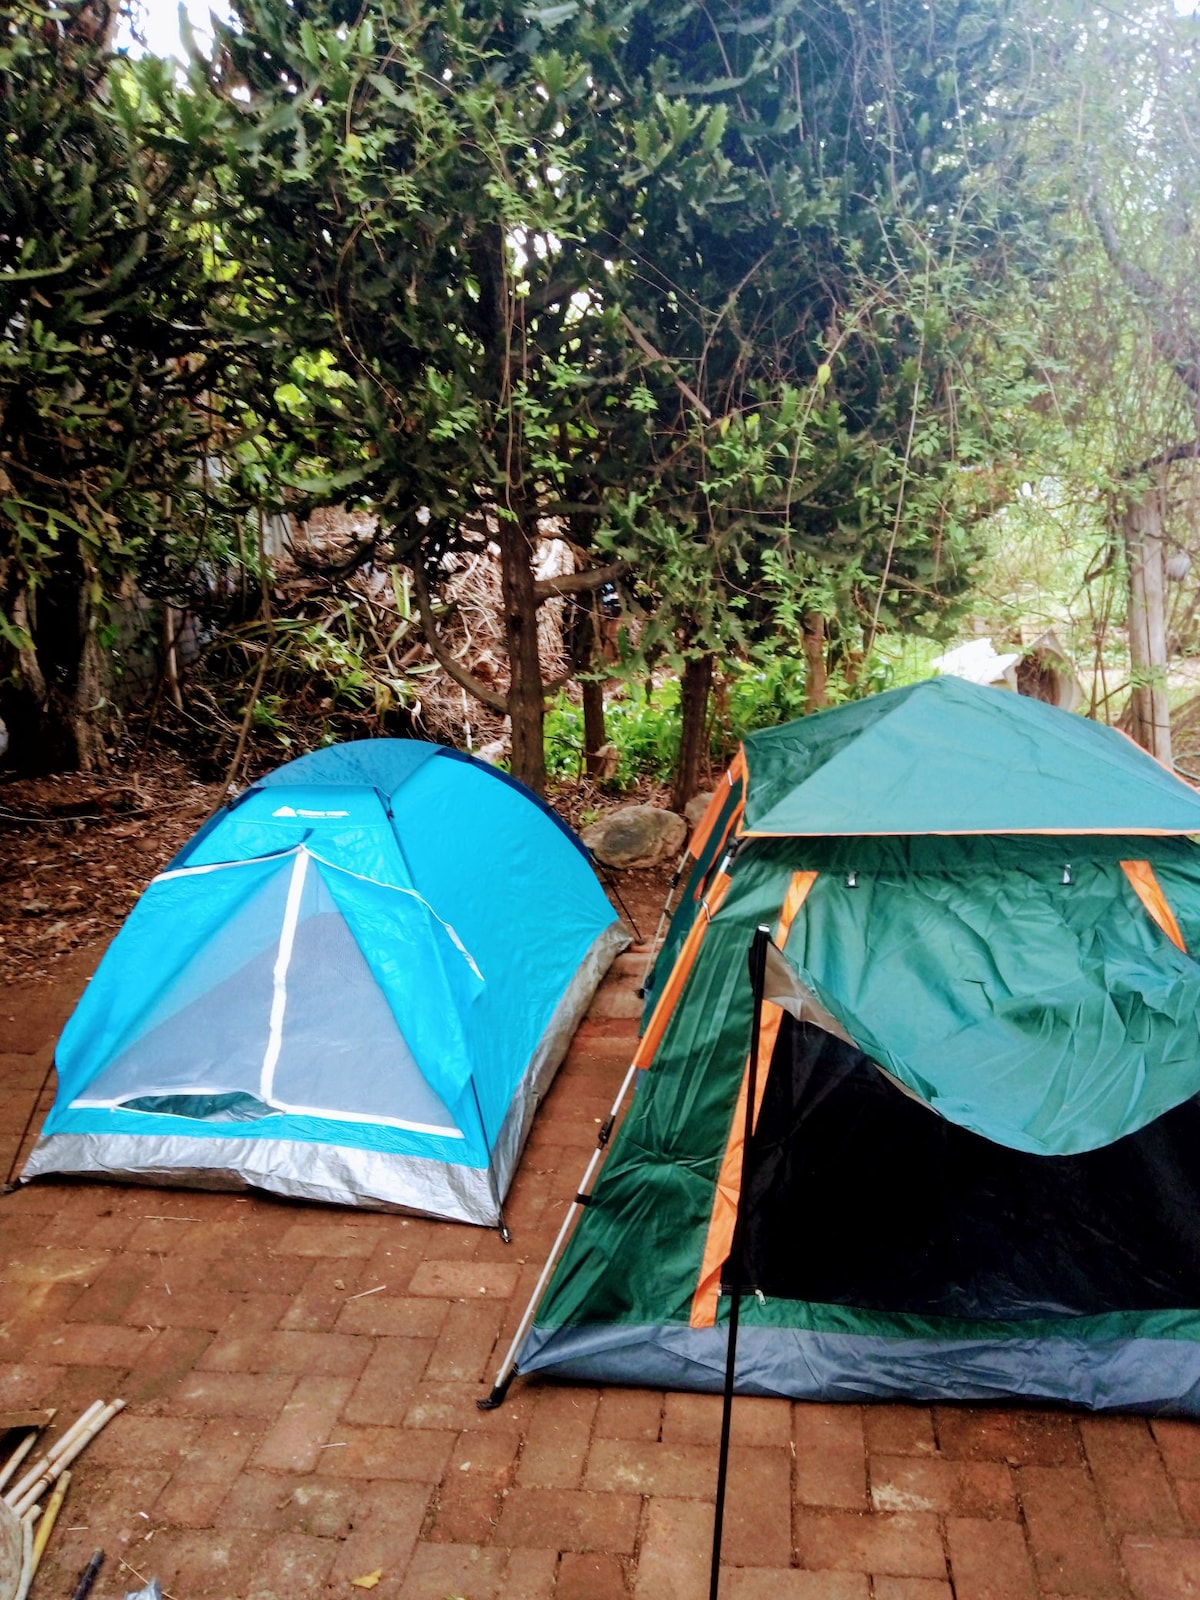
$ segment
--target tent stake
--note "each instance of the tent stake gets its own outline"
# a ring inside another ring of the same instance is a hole
[[[578,1186],[509,1348],[500,1366],[490,1395],[475,1402],[480,1410],[496,1410],[503,1402],[515,1372],[517,1354],[535,1314],[542,1295],[576,1212],[590,1198],[588,1186],[608,1142],[616,1119],[637,1069],[636,1064],[631,1064],[597,1138],[597,1146],[590,1159]]]
[[[766,953],[770,938],[769,929],[761,924],[756,930],[749,952],[749,963],[753,997],[753,1007],[739,1196],[730,1256],[730,1305],[715,1509],[709,1600],[718,1600],[720,1569],[737,1346],[744,1273],[744,1242],[745,1204],[751,1139],[753,1131],[758,1057],[765,978]]]

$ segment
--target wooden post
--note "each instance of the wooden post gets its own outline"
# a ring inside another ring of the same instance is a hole
[[[1128,627],[1132,683],[1132,736],[1157,759],[1170,766],[1172,760],[1169,707],[1166,678],[1165,577],[1162,547],[1162,509],[1159,489],[1152,487],[1144,495],[1127,503],[1122,521],[1129,581]]]

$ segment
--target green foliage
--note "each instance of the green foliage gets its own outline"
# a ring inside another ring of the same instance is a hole
[[[1038,53],[1075,37],[1020,0],[948,0],[886,8],[771,0],[697,8],[688,0],[602,0],[595,5],[415,0],[238,0],[207,61],[194,50],[185,87],[166,63],[113,61],[104,44],[102,0],[0,0],[0,640],[7,664],[87,726],[96,692],[83,663],[113,600],[132,591],[228,606],[225,655],[235,680],[254,664],[258,562],[246,512],[350,499],[377,509],[380,532],[347,561],[412,561],[437,586],[447,553],[502,546],[513,711],[541,721],[542,683],[518,648],[537,634],[530,551],[550,516],[584,563],[616,563],[628,613],[622,669],[632,677],[714,653],[725,671],[715,739],[807,702],[797,645],[820,634],[835,699],[878,682],[879,642],[890,633],[945,634],[967,603],[980,568],[982,521],[1012,494],[1007,465],[1054,375],[1037,340],[997,321],[1025,274],[1044,289],[1048,180],[1010,199],[1029,82],[1050,119],[1055,95]],[[263,716],[281,723],[309,680],[349,716],[384,715],[413,695],[406,673],[378,671],[333,562],[327,608],[278,624]],[[666,690],[609,707],[624,774],[663,772],[679,742],[679,712]],[[550,716],[552,754],[573,739],[565,701]]]
[[[269,618],[226,626],[215,635],[197,674],[197,685],[209,696],[227,744],[231,744],[243,717],[250,688],[262,668],[261,688],[253,708],[253,727],[274,754],[336,739],[413,733],[424,678],[430,667],[400,667],[399,660],[412,645],[416,629],[402,576],[393,571],[390,591],[369,592],[356,580],[314,592],[276,591],[277,612]]]
[[[752,24],[734,7],[657,6],[638,15],[624,48],[655,92],[633,152],[641,161],[640,243],[628,265],[617,251],[611,290],[664,359],[646,366],[644,380],[656,400],[650,446],[654,469],[641,484],[610,496],[597,544],[630,563],[646,618],[638,639],[643,654],[677,664],[701,651],[747,658],[758,640],[796,644],[804,615],[821,615],[836,657],[863,657],[882,630],[945,628],[951,606],[965,596],[981,549],[977,523],[994,496],[972,467],[1002,447],[1012,411],[996,405],[997,387],[979,367],[990,296],[1013,262],[1002,241],[1008,122],[988,112],[1017,79],[1018,62],[1004,7],[978,7],[968,20],[953,4],[888,10],[759,3]],[[731,114],[711,140],[696,137],[706,100]],[[670,184],[657,181],[666,149],[677,159]],[[1035,388],[1009,361],[1005,378]]]
[[[707,746],[710,765],[715,772],[723,769],[747,733],[798,718],[806,713],[806,672],[803,659],[777,650],[761,652],[761,659],[745,663],[730,662],[718,687],[709,721]],[[625,792],[643,780],[662,785],[671,782],[678,756],[681,728],[679,679],[667,675],[646,691],[630,683],[620,693],[606,696],[606,734],[617,753],[617,767],[610,782],[612,789]],[[555,781],[573,782],[584,768],[583,708],[565,691],[560,691],[548,707],[545,728],[547,773]],[[901,678],[883,664],[866,687],[873,691],[893,686]],[[832,702],[863,692],[863,685],[854,689],[834,676]]]
[[[8,680],[22,683],[24,720],[41,733],[49,755],[91,763],[103,760],[104,697],[100,631],[113,601],[129,598],[136,583],[160,593],[185,593],[235,539],[224,486],[204,470],[215,445],[208,400],[237,353],[227,337],[212,338],[203,240],[203,173],[175,129],[164,126],[156,102],[171,93],[168,68],[152,60],[135,69],[109,55],[105,38],[110,14],[102,0],[65,0],[55,8],[35,0],[0,0],[0,603]]]
[[[646,693],[633,690],[606,703],[606,728],[608,739],[617,752],[617,764],[611,783],[616,790],[627,790],[643,779],[662,784],[670,780],[678,756],[680,732],[679,686],[677,680],[669,678]],[[565,692],[560,692],[547,710],[545,733],[548,776],[564,782],[577,778],[583,767],[583,716],[581,707],[574,703]]]
[[[643,663],[709,650],[744,658],[759,639],[794,639],[790,619],[819,607],[836,651],[861,657],[887,628],[938,628],[971,581],[981,496],[971,470],[995,445],[990,397],[972,366],[981,303],[1008,263],[997,184],[1009,124],[988,111],[1027,62],[997,0],[965,16],[952,0],[894,13],[772,0],[700,11],[685,3],[523,9],[372,0],[354,16],[337,0],[284,9],[267,0],[243,0],[210,65],[197,61],[190,81],[214,179],[219,229],[239,267],[239,314],[257,327],[265,361],[279,328],[288,365],[262,387],[276,399],[272,426],[295,450],[330,462],[325,484],[368,497],[381,511],[380,549],[439,573],[441,556],[513,527],[528,541],[546,515],[561,515],[582,558],[626,562],[641,625],[629,634]],[[303,384],[291,369],[330,351],[344,382]]]

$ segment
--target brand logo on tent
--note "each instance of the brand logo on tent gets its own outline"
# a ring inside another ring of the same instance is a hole
[[[349,810],[315,810],[301,808],[297,809],[287,806],[281,806],[272,813],[273,817],[299,818],[313,819],[342,818],[350,816]]]

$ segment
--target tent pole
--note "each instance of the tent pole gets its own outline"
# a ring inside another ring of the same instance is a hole
[[[518,1352],[535,1314],[553,1267],[559,1255],[576,1212],[590,1200],[589,1185],[611,1135],[614,1124],[635,1074],[638,1070],[636,1064],[631,1064],[597,1137],[597,1144],[581,1179],[512,1341],[498,1370],[490,1396],[477,1400],[477,1407],[482,1410],[496,1409],[502,1404],[514,1374]]]
[[[732,1408],[736,1366],[736,1352],[744,1274],[744,1244],[745,1202],[757,1085],[757,1070],[765,978],[766,953],[770,939],[769,929],[761,924],[756,930],[749,952],[749,964],[753,998],[753,1006],[740,1184],[736,1217],[730,1255],[730,1305],[715,1509],[709,1600],[717,1600],[727,1481]]]
[[[683,875],[689,852],[686,846],[669,881],[665,899],[662,907],[654,936],[649,945],[646,962],[637,992],[639,998],[645,998],[652,969],[658,952],[674,894]]]

